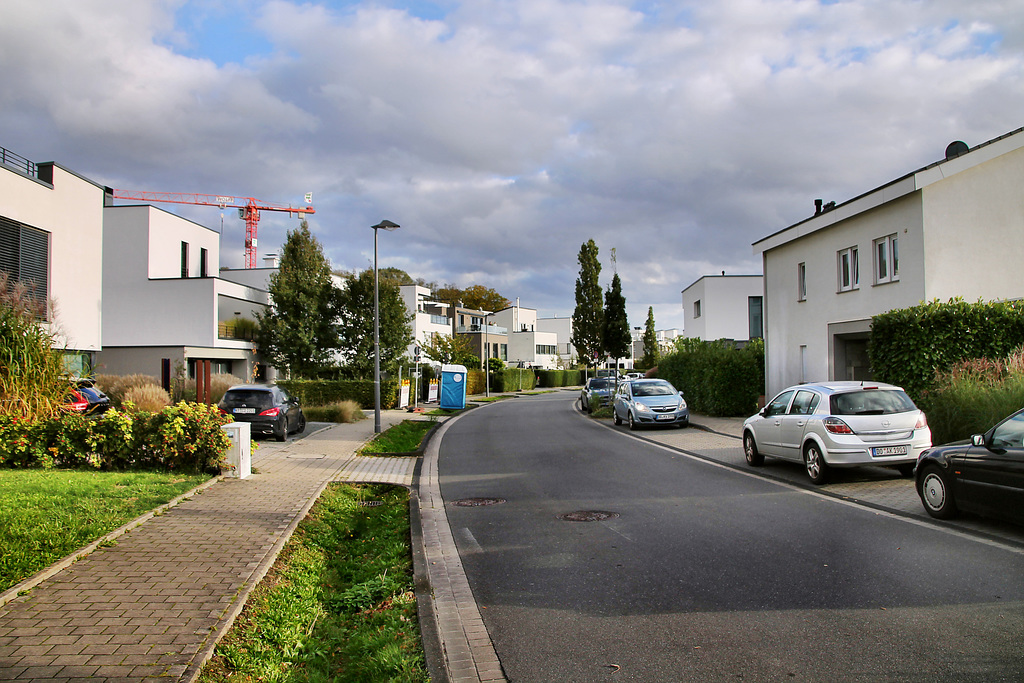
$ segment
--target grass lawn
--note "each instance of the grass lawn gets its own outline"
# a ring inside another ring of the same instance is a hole
[[[515,395],[505,394],[495,396],[479,398],[473,398],[474,402],[481,403],[485,403],[498,401],[508,399],[515,398]]]
[[[386,453],[409,453],[417,450],[426,434],[437,424],[433,421],[411,420],[406,420],[389,428],[376,436],[359,450],[359,455],[372,455]]]
[[[333,484],[327,488],[282,551],[270,572],[251,594],[244,609],[201,673],[199,683],[238,683],[254,681],[424,682],[428,680],[418,627],[413,584],[409,534],[409,492],[401,486]]]
[[[210,475],[188,475],[153,472],[106,472],[67,470],[24,470],[0,469],[0,592],[5,590],[141,515],[210,479]]]

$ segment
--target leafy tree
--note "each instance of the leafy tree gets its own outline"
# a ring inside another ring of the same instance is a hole
[[[421,345],[422,352],[428,358],[442,364],[460,364],[469,367],[478,367],[481,361],[472,351],[471,341],[467,336],[440,334],[435,334],[431,342]]]
[[[575,299],[576,305],[572,318],[572,335],[571,340],[576,349],[580,361],[589,366],[596,366],[596,360],[602,349],[602,340],[604,313],[602,306],[602,292],[599,282],[601,267],[598,257],[598,247],[592,239],[582,245],[578,257],[580,269],[575,288]]]
[[[612,280],[611,286],[605,295],[604,322],[602,336],[603,350],[611,357],[617,359],[625,357],[630,353],[632,340],[625,307],[625,299],[621,291],[621,280],[616,272]]]
[[[358,376],[368,378],[374,375],[374,273],[372,269],[368,269],[347,280],[340,297],[340,321],[338,325],[342,345],[349,368]],[[409,314],[402,299],[397,285],[381,279],[379,283],[379,339],[381,372],[395,372],[413,337]]]
[[[472,285],[462,291],[462,299],[465,306],[472,309],[492,312],[496,312],[507,308],[511,305],[509,300],[495,290],[481,285]]]
[[[653,312],[653,307],[649,307],[648,315],[643,336],[643,356],[641,360],[641,365],[645,368],[652,368],[657,364],[659,351],[655,326],[655,320]]]
[[[389,282],[397,286],[401,286],[415,284],[414,279],[405,271],[396,267],[384,267],[378,269],[378,275],[381,282]]]
[[[289,232],[282,252],[279,270],[270,277],[269,288],[271,304],[265,312],[257,314],[258,325],[256,336],[259,350],[277,368],[297,377],[311,377],[320,369],[329,366],[340,343],[335,323],[339,309],[339,289],[334,285],[329,264],[317,239],[311,233],[305,220],[298,228]]]

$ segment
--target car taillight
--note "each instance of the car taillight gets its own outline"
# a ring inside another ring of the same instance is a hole
[[[225,415],[229,415],[228,411],[221,407],[218,407],[220,414]]]
[[[262,416],[270,416],[277,417],[280,413],[280,407],[275,407],[270,409],[263,411],[259,414]]]
[[[927,427],[927,421],[926,416],[923,412],[919,412],[919,417],[915,425],[915,429],[919,429]]]
[[[68,409],[80,413],[85,412],[88,407],[88,400],[83,397],[81,393],[76,390],[72,389],[70,399],[67,404]]]
[[[833,417],[828,417],[823,420],[823,425],[828,432],[835,434],[854,434],[853,430],[843,421],[841,419]]]

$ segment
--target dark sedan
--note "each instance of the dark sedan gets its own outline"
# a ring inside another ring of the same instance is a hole
[[[290,396],[281,388],[273,385],[236,385],[227,390],[218,405],[221,411],[239,422],[248,422],[252,433],[271,434],[279,441],[284,441],[288,434],[305,430],[306,420],[298,401]]]
[[[962,510],[1008,518],[1018,522],[1024,522],[1024,409],[1005,419],[984,434],[973,435],[971,440],[937,447],[920,454],[916,470],[916,488],[926,510],[933,518],[952,519]]]

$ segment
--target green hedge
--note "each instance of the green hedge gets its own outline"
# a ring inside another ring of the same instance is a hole
[[[661,358],[656,375],[667,380],[683,393],[692,412],[710,416],[747,416],[758,410],[758,401],[764,391],[764,346],[762,340],[753,340],[742,348],[738,348],[729,340],[710,342],[688,339],[673,352]]]
[[[582,384],[583,371],[579,370],[535,370],[536,374],[538,378],[537,387],[544,388],[555,388],[571,386],[578,386]]]
[[[959,298],[944,302],[934,301],[909,308],[890,311],[873,317],[868,351],[873,374],[876,379],[901,386],[916,400],[935,384],[936,372],[945,370],[961,360],[977,358],[1003,359],[1024,342],[1024,302],[968,303]]]
[[[0,416],[0,466],[21,468],[88,467],[107,470],[160,469],[194,472],[218,470],[224,463],[223,456],[231,442],[220,426],[231,421],[214,406],[182,402],[156,413],[132,413],[111,409],[95,420],[75,414],[64,414],[38,421]]]
[[[301,405],[322,406],[346,400],[353,400],[365,409],[374,408],[374,382],[370,380],[285,380],[276,383],[299,400]],[[389,409],[397,407],[398,401],[398,379],[382,379],[380,387],[382,408]]]

